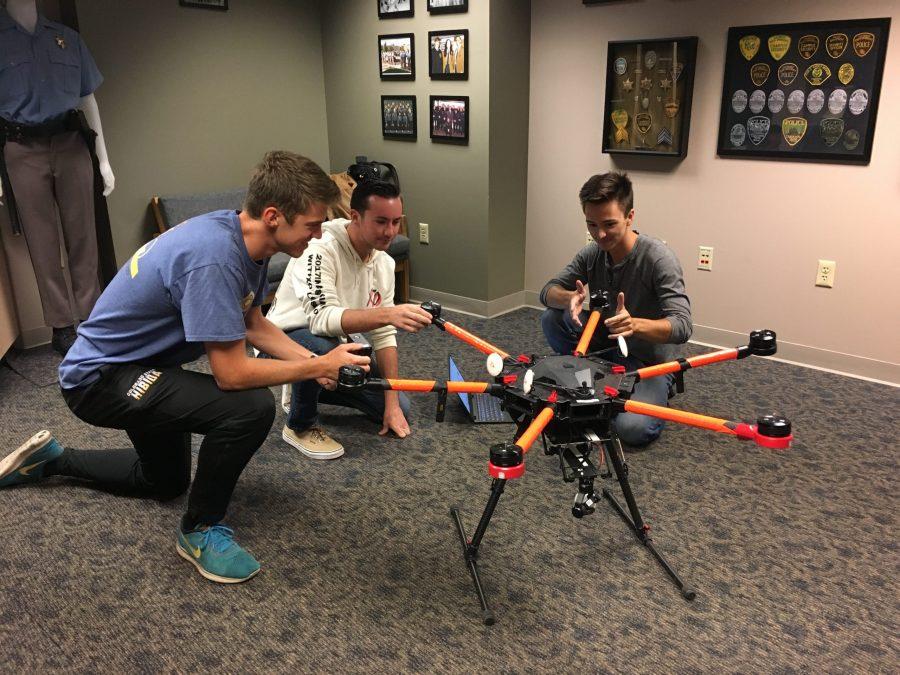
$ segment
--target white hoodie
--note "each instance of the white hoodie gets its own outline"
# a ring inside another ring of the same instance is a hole
[[[351,244],[347,230],[350,220],[337,219],[323,223],[323,238],[312,241],[301,256],[290,260],[267,315],[268,319],[285,331],[306,327],[314,334],[333,337],[345,337],[340,323],[344,309],[361,309],[383,306],[392,307],[395,287],[395,263],[388,253],[374,250],[367,261],[363,261]],[[375,351],[387,347],[396,346],[396,329],[390,325],[370,331],[369,338]]]

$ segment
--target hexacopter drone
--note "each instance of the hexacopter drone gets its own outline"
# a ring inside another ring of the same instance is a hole
[[[759,417],[756,424],[720,419],[629,399],[638,381],[671,373],[675,375],[678,391],[683,391],[683,372],[688,369],[752,355],[765,356],[776,354],[776,334],[770,330],[752,331],[747,345],[629,371],[598,356],[604,352],[586,353],[603,311],[610,306],[608,293],[601,291],[590,295],[590,314],[573,355],[521,355],[515,357],[441,317],[441,306],[435,302],[421,303],[438,327],[487,355],[487,368],[494,382],[451,381],[368,378],[361,368],[347,365],[340,369],[338,385],[346,390],[371,389],[438,393],[437,421],[443,421],[448,393],[486,393],[501,399],[501,405],[518,423],[514,441],[496,444],[490,448],[488,470],[492,480],[490,495],[473,537],[468,539],[458,508],[450,509],[487,626],[495,622],[487,602],[476,565],[480,544],[507,481],[521,477],[525,471],[524,456],[540,436],[546,455],[558,455],[564,482],[579,482],[571,513],[578,519],[593,512],[601,497],[594,491],[594,479],[617,477],[628,511],[605,486],[602,494],[661,565],[687,600],[692,601],[697,593],[680,578],[655,547],[649,534],[650,526],[643,520],[628,481],[629,472],[612,420],[622,412],[636,413],[723,433],[778,451],[789,447],[793,438],[789,420],[776,414]],[[592,464],[590,455],[596,448],[601,472]]]

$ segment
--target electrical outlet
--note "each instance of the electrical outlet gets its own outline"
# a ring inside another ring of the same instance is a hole
[[[818,262],[815,285],[819,287],[833,288],[835,279],[836,261],[824,260],[820,259]]]
[[[710,271],[712,270],[713,262],[713,247],[709,246],[699,246],[697,269],[701,270]]]
[[[426,223],[419,223],[419,242],[422,244],[430,244],[429,231],[429,225]]]

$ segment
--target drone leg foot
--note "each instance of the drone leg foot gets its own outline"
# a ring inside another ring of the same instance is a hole
[[[455,524],[463,551],[463,556],[473,581],[482,612],[482,620],[485,625],[494,625],[495,617],[487,602],[477,566],[478,549],[494,510],[505,485],[505,479],[493,479],[491,495],[477,527],[475,535],[471,541],[467,537],[458,507],[451,508],[450,512]]]
[[[627,469],[624,464],[613,441],[606,441],[605,446],[608,462],[612,465],[617,477],[628,507],[628,512],[608,489],[603,487],[602,494],[629,526],[641,543],[649,550],[681,592],[682,597],[688,601],[693,601],[696,596],[696,590],[688,585],[682,580],[660,552],[656,548],[652,539],[648,533],[650,528],[643,521],[629,484],[627,476]]]

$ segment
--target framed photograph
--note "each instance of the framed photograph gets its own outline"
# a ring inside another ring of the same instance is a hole
[[[467,80],[469,71],[468,54],[468,40],[469,34],[467,29],[445,31],[432,31],[428,32],[429,58],[429,74],[431,79],[450,80]]]
[[[381,80],[415,80],[414,33],[378,35],[379,53],[379,67]]]
[[[441,96],[431,95],[430,100],[430,134],[432,141],[467,145],[469,138],[469,96]]]
[[[395,96],[381,95],[382,130],[383,137],[387,139],[402,139],[415,140],[417,136],[417,113],[415,96]]]
[[[635,154],[684,158],[687,152],[698,37],[684,37],[608,43],[602,152],[614,154]]]
[[[760,158],[868,164],[871,157],[890,23],[889,17],[872,19],[731,27],[728,34],[717,153],[724,158]]]
[[[414,16],[414,0],[377,0],[378,6],[378,19],[410,18]]]
[[[468,0],[427,0],[427,8],[429,13],[436,14],[463,13],[468,12]]]
[[[189,7],[227,11],[228,9],[228,0],[179,0],[179,5],[185,7]]]

